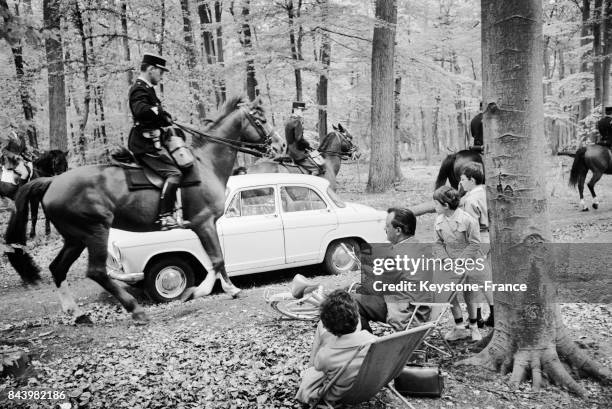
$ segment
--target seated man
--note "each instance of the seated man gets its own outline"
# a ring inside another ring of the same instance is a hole
[[[388,295],[372,294],[353,294],[357,302],[361,319],[362,329],[372,332],[369,321],[386,322],[396,330],[405,330],[416,307],[410,303],[417,302],[432,302],[431,294],[423,292],[397,292]],[[416,228],[416,218],[410,209],[394,208],[389,208],[385,227],[387,238],[393,245],[391,249],[393,257],[406,255],[410,257],[415,256],[414,251],[420,247],[417,240],[413,238]],[[398,283],[402,281],[413,281],[418,282],[426,278],[421,271],[414,272],[406,271],[387,271],[386,283]],[[420,307],[415,315],[420,322],[428,321],[430,309],[426,307]]]
[[[313,151],[309,143],[305,138],[303,132],[303,111],[307,108],[304,102],[294,102],[292,106],[292,114],[285,124],[285,135],[288,146],[288,154],[293,160],[295,164],[303,168],[311,174],[317,176],[324,174],[324,169],[321,164],[316,163],[312,155]],[[320,155],[315,156],[319,157]]]
[[[320,309],[320,321],[316,330],[310,360],[311,367],[302,372],[302,380],[295,398],[304,403],[308,403],[319,398],[320,391],[327,381],[331,380],[344,365],[350,361],[349,365],[324,398],[331,403],[340,400],[353,384],[368,350],[368,345],[355,354],[359,347],[366,345],[376,340],[375,336],[360,328],[358,307],[355,302],[345,290],[335,290],[323,302]]]

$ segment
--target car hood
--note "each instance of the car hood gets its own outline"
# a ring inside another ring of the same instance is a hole
[[[360,215],[372,217],[374,219],[378,219],[382,218],[385,221],[387,212],[378,210],[366,205],[361,204],[352,202],[345,202],[346,206],[345,208],[341,208],[340,210],[351,211],[360,214]]]

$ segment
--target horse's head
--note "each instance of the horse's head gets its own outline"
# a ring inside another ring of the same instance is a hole
[[[63,173],[68,170],[68,163],[67,159],[68,151],[54,150],[49,152],[51,159],[51,169],[53,175],[58,175]]]
[[[260,100],[256,99],[255,101],[241,104],[241,109],[243,113],[243,118],[241,126],[241,131],[243,142],[252,143],[254,148],[264,153],[274,156],[280,155],[285,153],[287,146],[285,139],[278,134],[268,122],[265,115],[265,111]]]
[[[338,135],[339,145],[339,152],[343,155],[351,156],[353,158],[357,158],[361,155],[359,154],[357,145],[354,143],[354,139],[351,133],[344,127],[340,123],[336,126],[332,126]]]

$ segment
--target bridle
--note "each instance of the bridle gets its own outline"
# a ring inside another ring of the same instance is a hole
[[[342,142],[349,143],[350,147],[348,152],[342,152],[341,148],[339,152],[335,151],[317,149],[320,151],[319,152],[327,154],[329,156],[338,156],[341,160],[346,160],[352,157],[354,153],[359,149],[343,132],[334,129],[334,134],[338,136],[341,139],[340,146],[342,146]]]
[[[272,149],[272,136],[274,129],[270,127],[266,127],[265,123],[255,116],[255,109],[249,110],[244,106],[239,107],[244,115],[263,141],[263,143],[227,140],[193,128],[186,124],[174,122],[174,125],[192,134],[198,135],[208,141],[230,147],[238,151],[259,157],[269,156],[273,156]]]

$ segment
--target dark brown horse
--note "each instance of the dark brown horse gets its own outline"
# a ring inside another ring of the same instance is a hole
[[[436,189],[444,185],[447,179],[452,187],[456,189],[458,188],[461,172],[465,165],[471,162],[475,162],[483,164],[482,155],[478,152],[471,150],[462,150],[455,153],[449,154],[443,161],[440,167],[438,175],[435,184]]]
[[[601,178],[605,174],[612,174],[612,152],[609,147],[593,144],[578,149],[575,154],[563,152],[557,153],[560,155],[565,155],[574,157],[574,159],[570,173],[569,185],[573,187],[578,186],[581,207],[583,212],[589,210],[585,203],[583,193],[584,185],[588,171],[591,170],[592,176],[587,185],[589,189],[593,199],[592,205],[594,209],[598,209],[599,203],[595,190],[595,185]]]
[[[149,321],[145,311],[129,293],[110,279],[106,271],[107,244],[110,227],[139,232],[156,230],[160,192],[154,189],[129,191],[124,170],[116,166],[84,166],[52,178],[41,178],[25,184],[17,194],[16,203],[17,211],[11,218],[6,234],[6,243],[13,245],[15,251],[6,255],[24,281],[32,283],[39,280],[39,269],[21,245],[25,244],[25,227],[28,219],[23,204],[36,192],[45,191],[42,202],[47,215],[64,239],[64,246],[49,267],[59,291],[63,309],[77,316],[77,322],[90,320],[78,309],[64,283],[68,270],[86,247],[89,255],[87,275],[119,300],[136,321]],[[225,189],[237,155],[237,149],[284,153],[286,142],[279,137],[267,123],[260,102],[246,104],[239,98],[234,98],[226,103],[218,118],[207,126],[205,135],[194,135],[191,146],[195,159],[194,168],[201,180],[201,184],[181,189],[184,217],[191,222],[191,228],[199,238],[212,263],[215,272],[209,272],[200,286],[191,290],[189,295],[195,297],[210,293],[216,278],[220,276],[225,291],[235,297],[240,290],[228,280],[215,223],[224,211]]]
[[[326,135],[320,144],[318,150],[325,159],[325,173],[321,176],[330,182],[330,186],[334,191],[336,188],[336,177],[339,172],[342,160],[359,157],[358,147],[353,142],[353,137],[340,123],[337,127],[332,125],[334,130]],[[287,163],[267,160],[260,160],[248,168],[247,173],[305,173],[302,169],[291,162]]]

